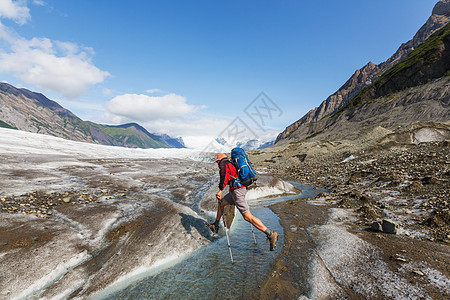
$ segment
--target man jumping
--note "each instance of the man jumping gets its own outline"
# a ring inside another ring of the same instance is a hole
[[[219,167],[220,180],[219,185],[219,190],[216,194],[216,198],[218,199],[219,203],[216,216],[216,219],[214,223],[207,223],[205,224],[212,232],[217,233],[219,229],[219,223],[223,210],[226,205],[235,205],[243,216],[244,220],[252,224],[258,229],[266,234],[270,244],[270,251],[274,250],[276,246],[276,242],[278,238],[278,233],[270,230],[264,225],[260,219],[252,215],[249,209],[249,207],[245,199],[245,196],[247,192],[247,188],[241,184],[238,178],[238,174],[234,165],[230,162],[225,154],[221,153],[217,155],[216,161]],[[228,183],[230,186],[230,192],[222,198],[222,192]]]

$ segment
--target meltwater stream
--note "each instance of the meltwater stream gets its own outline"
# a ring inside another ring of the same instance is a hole
[[[256,239],[256,245],[253,238],[250,224],[243,220],[242,216],[237,213],[229,234],[234,263],[231,263],[224,230],[219,231],[220,238],[216,241],[189,256],[175,265],[157,274],[145,278],[137,282],[130,282],[128,286],[119,291],[110,292],[97,298],[112,299],[177,299],[181,298],[198,299],[209,299],[213,298],[238,299],[249,298],[258,287],[258,285],[270,270],[274,260],[281,250],[284,240],[283,230],[279,223],[278,218],[267,206],[274,203],[300,198],[311,198],[325,190],[297,183],[291,183],[302,190],[302,194],[298,195],[250,200],[249,203],[252,213],[259,218],[270,228],[281,233],[276,250],[272,252],[269,251],[269,245],[265,235],[254,228]]]

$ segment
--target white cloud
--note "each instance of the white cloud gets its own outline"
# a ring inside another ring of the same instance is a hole
[[[121,114],[117,114],[111,111],[111,110],[102,115],[100,122],[107,124],[116,124],[114,125],[136,122],[147,129],[150,132],[160,134],[167,134],[173,137],[182,137],[187,147],[194,148],[202,150],[211,143],[216,147],[225,147],[227,150],[230,145],[222,146],[215,142],[215,138],[222,137],[226,139],[228,143],[245,142],[251,139],[257,139],[263,141],[274,140],[280,130],[270,130],[262,131],[258,129],[252,128],[251,132],[243,130],[245,128],[240,128],[239,132],[239,136],[232,136],[236,132],[230,127],[231,121],[227,119],[216,118],[213,116],[191,112],[184,115],[168,118],[158,118],[150,119],[140,105],[133,104],[131,100],[125,101],[123,97],[123,101],[119,101],[120,105],[116,107],[118,111],[124,110]],[[129,107],[134,112],[141,108],[143,117],[141,119],[137,119],[136,113],[124,113]],[[157,98],[161,100],[165,97],[154,97],[144,96],[150,98]],[[142,96],[144,95],[133,95],[136,96]]]
[[[114,97],[113,99],[106,103],[106,109],[112,114],[140,121],[147,121],[165,119],[171,119],[187,115],[199,109],[200,108],[186,103],[186,99],[182,96],[174,94],[169,94],[157,97],[140,94],[125,94]]]
[[[134,122],[133,120],[126,117],[116,115],[109,112],[105,112],[100,118],[99,120],[93,120],[104,124],[115,125],[119,125],[127,123]]]
[[[189,148],[197,149],[201,151],[212,146],[214,150],[215,149],[221,149],[221,145],[217,143],[213,137],[211,136],[183,136],[183,141],[186,147]]]
[[[29,13],[29,10],[27,6],[25,1],[17,1],[13,2],[12,0],[0,0],[0,18],[5,18],[10,19],[16,22],[17,24],[22,25],[26,23],[31,17]]]
[[[57,41],[46,38],[39,38],[25,39],[9,28],[0,23],[0,40],[4,40],[3,47],[0,51],[0,72],[10,74],[28,84],[37,86],[45,90],[56,92],[68,98],[75,98],[81,96],[91,86],[101,82],[109,76],[108,72],[100,70],[92,62],[91,58],[94,54],[93,48],[81,47],[73,43]],[[25,24],[31,17],[25,1],[0,0],[0,19],[5,18],[10,19],[21,25]],[[34,5],[46,5],[45,1],[35,0]]]
[[[92,85],[102,82],[110,74],[93,65],[91,58],[93,51],[91,48],[81,48],[75,44],[66,42],[54,41],[47,38],[34,38],[28,40],[9,32],[7,28],[0,27],[0,37],[9,43],[10,51],[0,50],[0,72],[11,74],[29,84],[36,85],[42,88],[59,93],[69,98],[76,98],[82,95]]]
[[[170,135],[177,136],[209,136],[213,137],[217,136],[228,126],[229,122],[228,120],[224,120],[212,118],[204,117],[194,118],[181,118],[173,120],[156,120],[142,123],[146,128],[150,128],[153,132],[162,133],[166,133]]]
[[[48,4],[44,1],[38,0],[34,0],[33,3],[34,5],[41,6],[45,6]]]
[[[158,93],[162,93],[162,94],[166,93],[166,92],[157,88],[153,88],[155,89],[150,89],[146,90],[146,93],[151,94]]]
[[[247,132],[239,136],[228,136],[227,127],[228,129],[231,121],[228,120],[202,116],[197,118],[193,117],[187,118],[181,118],[177,120],[156,120],[140,124],[145,127],[149,132],[160,133],[160,134],[164,133],[174,137],[182,137],[187,147],[191,148],[202,149],[206,148],[212,142],[216,148],[221,146],[215,142],[215,139],[221,137],[226,139],[229,144],[224,146],[226,149],[234,147],[237,142],[245,142],[252,139],[257,139],[263,142],[274,140],[279,132],[274,130],[263,132],[253,128],[256,136]],[[131,122],[123,119],[118,119],[116,124],[121,124]]]
[[[170,119],[157,119],[144,121],[129,117],[115,114],[110,112],[105,112],[98,121],[102,123],[115,125],[133,122],[136,122],[145,127],[150,132],[163,134],[164,133],[174,137],[185,136],[211,136],[209,137],[217,136],[220,132],[224,130],[229,123],[229,121],[215,118],[197,115],[190,115],[182,116]]]

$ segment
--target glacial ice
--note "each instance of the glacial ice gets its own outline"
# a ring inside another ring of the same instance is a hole
[[[311,289],[311,299],[322,296],[329,287],[334,294],[328,296],[339,298],[344,295],[340,286],[351,286],[354,291],[368,298],[380,295],[390,298],[401,299],[421,298],[430,299],[424,290],[408,282],[407,278],[398,275],[390,270],[388,266],[381,258],[381,249],[368,243],[354,234],[347,231],[344,223],[354,218],[350,212],[344,209],[332,209],[329,222],[325,225],[309,228],[308,231],[317,245],[317,254],[311,265],[312,275],[310,279]],[[323,280],[328,279],[328,283]]]
[[[38,190],[49,191],[84,190],[89,193],[101,194],[100,189],[128,191],[125,196],[101,196],[94,203],[57,206],[50,220],[30,215],[1,213],[0,230],[6,236],[0,236],[0,244],[7,247],[0,252],[0,299],[55,299],[100,297],[173,266],[211,243],[213,239],[204,225],[205,218],[213,216],[217,206],[215,195],[218,181],[217,168],[209,156],[189,149],[130,149],[74,142],[48,136],[0,128],[0,197],[19,195]],[[346,209],[331,209],[328,224],[305,228],[316,246],[309,267],[310,292],[301,299],[345,296],[342,286],[352,286],[356,292],[367,297],[381,294],[389,298],[429,298],[425,291],[409,282],[400,274],[392,272],[381,258],[381,250],[348,231],[345,222],[354,220],[354,216]],[[292,185],[275,178],[262,174],[256,185],[248,191],[249,206],[262,204],[260,197],[298,193]],[[404,267],[406,272],[418,266],[430,283],[448,292],[448,277],[425,265]],[[3,237],[15,234],[24,247],[10,247],[3,242]],[[321,201],[309,201],[321,205]]]
[[[187,149],[132,149],[75,142],[44,135],[0,128],[0,197],[17,196],[36,191],[64,193],[68,191],[81,190],[89,194],[98,194],[98,200],[87,204],[68,204],[56,206],[50,219],[42,219],[32,215],[3,213],[0,222],[0,232],[16,232],[19,236],[26,232],[31,236],[23,238],[29,246],[8,248],[0,256],[0,298],[11,299],[34,299],[80,297],[102,294],[169,267],[195,251],[211,243],[212,237],[204,225],[204,214],[200,214],[203,204],[211,205],[211,211],[215,210],[217,203],[214,196],[217,189],[218,174],[216,165],[210,162],[210,155]],[[270,187],[258,187],[258,197],[264,194],[291,192],[292,186],[279,180],[271,179],[275,184]],[[118,197],[115,192],[108,196],[102,196],[102,190],[126,191],[125,197]]]

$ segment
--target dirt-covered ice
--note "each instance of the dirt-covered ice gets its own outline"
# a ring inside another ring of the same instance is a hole
[[[106,289],[113,290],[149,274],[154,270],[161,270],[189,254],[211,243],[213,239],[204,225],[205,217],[216,209],[217,202],[214,195],[217,190],[218,176],[217,165],[210,162],[210,157],[190,149],[129,149],[74,142],[48,136],[0,128],[0,286],[0,299],[83,298],[100,293]],[[276,190],[280,195],[293,192],[292,186],[267,176],[259,185],[258,196]],[[264,187],[264,181],[271,183]]]
[[[368,298],[383,296],[389,298],[405,299],[409,298],[426,299],[426,293],[415,285],[408,282],[408,280],[391,271],[388,266],[382,259],[380,249],[346,230],[344,223],[351,218],[350,213],[343,209],[331,209],[331,215],[328,223],[309,230],[310,235],[317,244],[317,256],[313,259],[311,267],[312,275],[310,279],[311,289],[311,299],[318,299],[325,294],[329,297],[345,297],[346,293],[342,288],[351,286],[353,291]]]
[[[0,298],[12,299],[31,298],[63,298],[89,295],[129,277],[147,271],[168,261],[182,256],[210,243],[211,238],[203,224],[204,218],[196,213],[196,199],[202,199],[202,191],[216,180],[209,164],[196,161],[198,153],[191,150],[158,149],[154,150],[131,149],[79,143],[42,135],[4,129],[0,129],[0,193],[2,213],[0,224]]]

